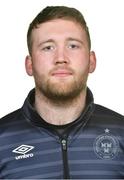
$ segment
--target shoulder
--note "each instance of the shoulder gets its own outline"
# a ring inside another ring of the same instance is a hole
[[[100,117],[112,119],[124,120],[124,116],[115,111],[112,110],[108,108],[101,105],[95,104],[95,106],[94,115]]]
[[[5,124],[11,123],[20,119],[21,115],[22,117],[21,109],[17,109],[19,110],[16,110],[8,114],[1,118],[0,119],[0,126],[4,125]]]

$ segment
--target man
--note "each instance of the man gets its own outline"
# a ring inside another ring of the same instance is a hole
[[[96,62],[95,54],[91,49],[90,37],[87,25],[83,16],[79,11],[73,8],[61,6],[51,7],[47,7],[39,13],[29,26],[27,37],[28,46],[29,50],[29,54],[26,58],[25,63],[27,74],[34,77],[35,83],[35,88],[31,91],[26,99],[22,108],[2,118],[0,125],[0,178],[3,179],[93,179],[124,179],[124,120],[123,116],[113,111],[99,105],[94,104],[93,100],[93,96],[87,85],[88,74],[95,70]]]

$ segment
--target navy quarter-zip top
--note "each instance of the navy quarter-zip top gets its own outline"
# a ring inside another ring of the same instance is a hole
[[[0,179],[124,179],[124,117],[117,113],[100,105],[96,105],[93,101],[93,96],[90,90],[87,87],[87,101],[86,106],[80,117],[71,123],[60,127],[55,126],[48,123],[39,116],[33,106],[35,89],[33,89],[29,94],[21,108],[0,119]]]

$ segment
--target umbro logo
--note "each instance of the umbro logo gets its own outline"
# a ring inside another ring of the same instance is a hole
[[[18,147],[11,152],[22,154],[25,154],[30,151],[35,147],[33,146],[26,145],[22,145]]]
[[[23,159],[35,156],[32,154],[34,153],[29,153],[28,152],[32,150],[33,148],[34,150],[34,146],[26,145],[22,145],[18,147],[11,152],[13,152],[17,154],[21,154],[20,155],[15,157],[16,160]],[[29,154],[25,154],[27,153],[28,153]]]

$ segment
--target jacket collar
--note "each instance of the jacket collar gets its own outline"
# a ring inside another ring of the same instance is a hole
[[[48,123],[44,120],[42,118],[37,112],[33,106],[35,98],[35,89],[32,89],[29,93],[23,105],[22,109],[23,113],[26,118],[26,120],[30,121],[31,124],[32,122],[35,126],[42,127],[49,129],[50,129],[55,126]],[[82,113],[80,117],[71,123],[69,123],[73,125],[71,126],[75,126],[77,123],[81,122],[85,125],[93,111],[94,111],[94,102],[92,93],[88,87],[87,89],[86,106]],[[82,120],[83,118],[83,122]]]

